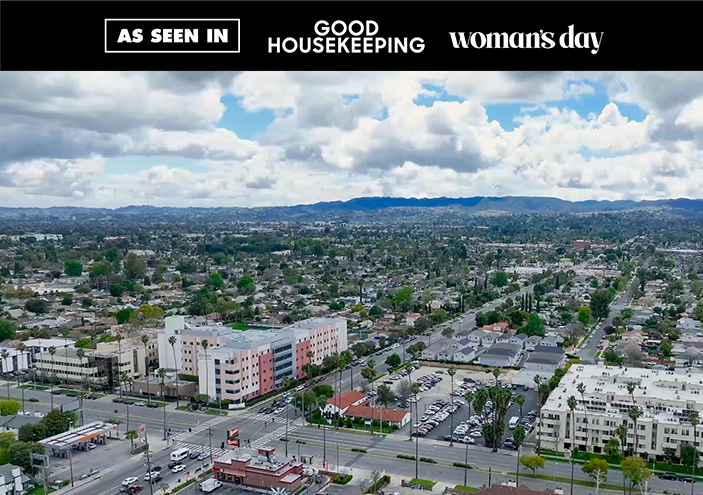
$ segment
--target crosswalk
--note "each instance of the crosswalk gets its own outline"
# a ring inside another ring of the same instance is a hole
[[[184,440],[192,436],[205,430],[209,427],[212,427],[225,421],[228,419],[226,416],[219,416],[206,422],[191,428],[191,431],[185,430],[171,437],[171,441],[175,444]]]
[[[250,448],[255,449],[267,446],[271,441],[276,441],[280,438],[285,437],[286,433],[286,425],[274,430],[251,442]],[[188,448],[192,451],[210,453],[210,443],[198,444],[183,441],[179,439],[172,444],[172,449]],[[233,449],[217,447],[213,445],[212,450],[213,457],[218,457]],[[288,429],[289,434],[299,428],[299,426],[289,424]],[[243,443],[241,447],[247,447]],[[195,434],[195,430],[190,435]]]

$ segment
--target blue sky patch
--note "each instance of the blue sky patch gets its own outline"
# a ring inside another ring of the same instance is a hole
[[[222,97],[220,101],[227,107],[217,126],[233,131],[240,138],[249,140],[254,139],[264,134],[269,124],[273,122],[276,117],[274,111],[267,109],[254,113],[250,113],[243,109],[241,105],[241,99],[231,95],[227,95]]]

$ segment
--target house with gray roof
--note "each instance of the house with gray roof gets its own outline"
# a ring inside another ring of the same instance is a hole
[[[478,358],[478,363],[482,365],[497,367],[509,367],[517,365],[519,363],[521,356],[521,346],[509,343],[500,343],[492,346]]]
[[[553,374],[557,368],[563,367],[566,361],[566,355],[562,347],[542,346],[537,346],[533,352],[528,356],[526,361],[522,364],[524,369],[532,371],[542,371],[546,374]]]
[[[525,342],[525,349],[528,350],[534,350],[539,344],[539,343],[542,339],[542,337],[538,335],[534,335],[527,337],[527,338]]]
[[[22,495],[28,491],[30,487],[30,478],[22,472],[22,468],[8,463],[0,466],[0,495]]]

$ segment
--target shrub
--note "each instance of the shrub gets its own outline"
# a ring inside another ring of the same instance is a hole
[[[454,461],[453,466],[458,467],[470,469],[473,469],[471,465],[459,462],[455,462]]]
[[[425,457],[420,457],[420,461],[422,462],[431,463],[437,463],[437,461],[431,458]]]
[[[352,448],[351,451],[354,452],[368,453],[367,449],[359,448]]]
[[[308,488],[305,486],[303,486],[297,490],[294,495],[298,495],[305,491]]]
[[[289,441],[288,439],[284,437],[280,437],[279,440],[279,441],[283,442],[287,442]]]
[[[306,444],[306,442],[302,440],[296,439],[296,443],[302,444]]]
[[[351,418],[347,418],[346,423],[346,427],[349,428],[353,428],[353,419]]]
[[[38,402],[40,401],[36,398],[32,398],[34,397],[27,399],[29,402]]]
[[[346,474],[348,475],[339,475],[335,477],[332,481],[332,483],[341,485],[345,485],[352,479],[352,475],[350,474]]]
[[[395,457],[402,459],[410,460],[414,460],[416,459],[415,456],[402,454],[399,454]]]

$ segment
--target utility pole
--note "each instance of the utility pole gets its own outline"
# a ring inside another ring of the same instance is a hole
[[[340,445],[336,444],[337,469],[336,470],[338,474],[342,474],[341,473],[339,458],[339,446]]]
[[[287,458],[288,454],[288,443],[289,439],[288,437],[288,433],[289,415],[288,417],[289,409],[289,405],[287,401],[286,404],[286,423],[285,448],[285,455]]]
[[[323,424],[323,466],[325,461],[326,463],[326,425],[327,427],[326,418],[325,420],[325,424]]]
[[[468,461],[468,450],[469,442],[466,442],[465,454],[464,477],[464,485],[462,486],[466,487],[467,485],[467,481]]]
[[[150,495],[153,495],[153,481],[151,478],[151,462],[149,452],[149,448],[148,437],[146,432],[146,428],[145,427],[144,431],[146,447],[146,453],[147,467],[149,474],[149,481]]]
[[[163,413],[164,426],[163,431],[163,440],[166,441],[167,441],[167,426],[166,409],[166,405],[164,402]]]
[[[70,469],[70,473],[71,487],[74,487],[73,464],[72,466],[72,445],[69,445],[68,449],[68,453]],[[70,431],[73,427],[73,422],[69,422],[69,429]]]
[[[43,487],[44,495],[47,495],[47,480],[46,469],[46,465],[44,465],[43,468],[42,473],[43,471]]]
[[[209,445],[209,452],[210,450],[209,457],[209,462],[211,463],[213,462],[212,455],[212,436],[211,427],[208,427]]]

